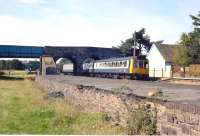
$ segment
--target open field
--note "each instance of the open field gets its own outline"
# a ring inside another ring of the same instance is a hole
[[[18,71],[17,73],[16,71],[12,73],[10,77],[0,77],[0,134],[125,134],[125,128],[116,127],[105,121],[105,118],[103,114],[85,113],[79,111],[71,105],[67,103],[67,100],[60,98],[56,98],[47,97],[46,93],[40,90],[35,87],[33,82],[26,79],[27,75],[23,72]]]

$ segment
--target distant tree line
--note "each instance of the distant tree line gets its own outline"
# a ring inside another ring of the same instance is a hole
[[[14,60],[0,60],[0,70],[23,70],[27,69],[31,71],[33,71],[39,69],[40,65],[40,62],[38,61],[29,61],[28,63],[24,63],[21,61],[17,59],[12,59]]]
[[[17,70],[21,70],[25,69],[25,65],[20,61],[16,59],[12,59],[14,60],[0,60],[0,69],[3,70],[7,70],[12,69]]]

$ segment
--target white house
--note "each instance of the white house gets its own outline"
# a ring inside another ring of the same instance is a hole
[[[160,44],[153,44],[147,56],[147,58],[149,62],[149,76],[152,77],[165,77],[167,78],[172,76],[172,69],[173,59],[174,49],[176,46],[177,45]]]

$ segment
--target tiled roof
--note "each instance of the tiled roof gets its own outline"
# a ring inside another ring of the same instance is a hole
[[[155,44],[158,49],[159,50],[161,54],[167,62],[173,62],[174,50],[177,46],[177,45],[163,44]]]

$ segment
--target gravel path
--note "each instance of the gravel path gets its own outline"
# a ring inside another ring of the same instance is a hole
[[[47,78],[51,79],[51,80],[63,83],[68,83],[76,85],[80,85],[80,84],[84,85],[93,86],[100,88],[111,90],[118,90],[123,87],[129,88],[133,91],[130,92],[132,93],[143,96],[147,96],[148,91],[156,88],[160,88],[163,92],[163,97],[161,98],[173,101],[178,101],[195,104],[199,104],[200,106],[200,86],[196,85],[188,85],[172,84],[168,82],[160,81],[140,81],[130,80],[114,79],[86,77],[74,76],[64,75],[54,76],[56,75],[52,76],[47,76]]]

